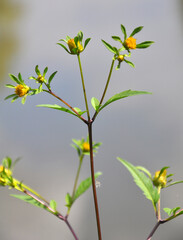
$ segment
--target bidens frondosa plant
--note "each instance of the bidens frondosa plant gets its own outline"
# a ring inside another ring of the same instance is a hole
[[[71,193],[68,192],[65,197],[66,206],[67,210],[66,214],[57,210],[57,204],[54,200],[48,201],[35,191],[23,183],[17,180],[13,176],[12,167],[12,160],[9,158],[5,158],[0,169],[0,182],[1,186],[8,186],[22,193],[21,195],[11,195],[36,206],[44,209],[66,223],[75,240],[79,239],[77,235],[68,220],[73,205],[80,196],[91,186],[92,186],[96,220],[98,240],[102,240],[102,233],[96,187],[100,184],[95,180],[102,174],[94,171],[94,156],[101,144],[93,142],[93,124],[102,110],[110,104],[118,100],[132,96],[148,94],[152,94],[149,92],[129,89],[118,93],[106,100],[104,100],[115,65],[116,63],[116,70],[120,70],[121,64],[126,63],[134,68],[134,63],[128,60],[138,49],[142,49],[150,47],[153,41],[146,41],[139,43],[138,38],[134,36],[142,30],[142,26],[135,28],[128,37],[125,27],[121,25],[122,36],[112,36],[112,40],[114,40],[115,46],[102,40],[103,44],[112,54],[112,60],[105,86],[100,98],[92,97],[91,102],[94,112],[91,117],[91,113],[85,86],[85,83],[80,55],[85,53],[86,48],[91,39],[89,37],[83,42],[83,33],[80,31],[76,36],[72,38],[68,36],[64,39],[59,40],[65,44],[58,43],[66,52],[73,56],[77,56],[77,59],[80,72],[85,107],[82,111],[78,106],[73,106],[55,92],[52,87],[52,81],[58,71],[54,72],[47,78],[48,66],[41,72],[37,64],[35,70],[36,76],[30,76],[27,85],[19,72],[17,77],[10,73],[10,77],[16,84],[16,86],[9,84],[5,85],[10,88],[14,88],[14,93],[6,97],[6,99],[12,98],[12,102],[20,98],[23,104],[28,96],[32,96],[36,94],[45,93],[51,95],[59,104],[48,104],[36,105],[39,107],[49,108],[68,113],[80,120],[87,128],[87,138],[79,140],[73,139],[71,145],[77,152],[79,162],[75,177],[73,179],[73,188]],[[151,239],[158,226],[162,223],[167,222],[182,214],[183,210],[178,207],[172,209],[164,208],[165,212],[170,216],[165,219],[161,219],[160,210],[160,196],[161,190],[183,181],[170,183],[172,174],[167,175],[167,167],[165,167],[155,173],[153,178],[149,171],[142,167],[136,167],[121,158],[117,158],[131,173],[136,183],[141,189],[146,197],[152,202],[155,213],[157,219],[157,223],[147,239]],[[89,156],[90,164],[91,176],[82,181],[78,184],[80,174],[82,167],[83,159]],[[32,79],[37,84],[37,88],[30,87]]]

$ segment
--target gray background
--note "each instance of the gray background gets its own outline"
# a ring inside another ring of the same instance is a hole
[[[78,67],[76,57],[70,56],[55,43],[61,38],[65,38],[66,35],[75,36],[80,29],[84,32],[84,38],[91,37],[92,39],[86,50],[81,56],[85,77],[88,100],[93,96],[100,98],[108,73],[112,56],[101,43],[101,39],[114,43],[110,36],[115,35],[122,35],[120,28],[121,23],[125,25],[129,34],[136,27],[141,25],[145,26],[142,32],[137,35],[137,41],[154,40],[153,46],[145,50],[135,50],[131,59],[136,65],[135,70],[126,64],[122,64],[120,71],[114,71],[106,99],[118,92],[128,89],[152,91],[153,95],[128,98],[112,104],[99,115],[94,125],[94,140],[104,142],[95,159],[95,170],[104,172],[100,179],[101,187],[97,189],[99,201],[103,235],[103,239],[108,240],[112,239],[139,240],[146,239],[156,221],[150,201],[146,200],[134,183],[129,173],[115,158],[119,156],[137,165],[143,165],[153,173],[163,166],[171,166],[170,172],[175,173],[175,180],[183,179],[182,169],[183,165],[182,156],[183,132],[182,126],[183,114],[181,101],[183,97],[182,62],[183,48],[182,44],[183,32],[182,18],[183,0],[127,0],[115,0],[111,1],[97,0],[89,1],[79,0],[61,1],[43,0],[45,1],[0,0],[0,159],[8,155],[13,158],[22,157],[14,172],[16,177],[39,192],[49,200],[54,198],[58,203],[58,209],[65,214],[64,200],[65,194],[72,189],[78,162],[76,153],[70,146],[72,137],[78,139],[87,135],[87,129],[81,122],[68,114],[47,109],[36,108],[36,104],[49,103],[59,103],[44,93],[28,99],[24,106],[18,101],[13,104],[3,99],[12,91],[3,87],[7,83],[11,83],[7,73],[12,73],[17,75],[20,71],[25,79],[34,74],[34,65],[39,64],[40,68],[49,67],[49,73],[59,70],[52,87],[56,93],[72,105],[84,109],[84,104]],[[5,188],[0,188],[0,240],[58,239],[69,240],[73,238],[65,224],[43,210],[36,208],[9,196],[13,192]],[[92,195],[90,190],[76,202],[71,211],[70,221],[81,240],[92,240],[97,239]],[[180,217],[173,221],[161,226],[156,233],[154,239],[182,240],[183,231],[182,226],[183,218]],[[178,185],[169,189],[162,194],[162,207],[170,207],[183,206],[183,196],[182,185]],[[89,176],[89,162],[87,157],[83,165],[80,180]]]

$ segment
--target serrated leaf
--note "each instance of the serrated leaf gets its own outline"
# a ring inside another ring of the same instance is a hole
[[[140,27],[135,28],[131,34],[130,37],[134,36],[136,34],[142,30],[143,28],[143,26],[138,26]]]
[[[92,182],[92,180],[90,176],[89,178],[88,178],[81,182],[77,189],[75,194],[74,197],[73,202],[78,198],[91,186]],[[95,179],[99,177],[99,176],[103,174],[101,172],[97,172],[96,174],[95,172]]]
[[[54,200],[50,200],[50,207],[55,211],[56,211],[57,205],[56,201]]]
[[[98,99],[94,97],[92,97],[91,102],[92,105],[96,112],[98,110],[99,106],[100,103]]]
[[[26,202],[40,208],[42,208],[52,213],[46,206],[32,197],[30,196],[24,195],[20,195],[13,194],[9,195],[12,196],[16,198]]]
[[[116,53],[111,45],[103,40],[101,40],[107,49],[113,53],[116,54]]]
[[[124,91],[115,95],[109,99],[106,103],[99,108],[99,112],[100,111],[105,107],[111,103],[120,99],[125,98],[131,96],[146,94],[151,94],[150,92],[142,91],[137,91],[128,90]]]
[[[9,74],[9,76],[12,80],[18,84],[20,84],[20,82],[17,77],[16,78],[13,74]]]
[[[149,199],[152,203],[154,207],[155,211],[156,209],[156,205],[158,201],[160,196],[159,196],[157,188],[153,187],[152,181],[142,172],[138,170],[135,166],[125,160],[122,159],[118,157],[117,159],[126,167],[131,174],[134,179],[134,180],[136,184],[143,192],[147,199]]]
[[[122,32],[124,35],[124,42],[126,40],[127,36],[126,32],[126,28],[121,24],[121,28]]]
[[[152,41],[146,41],[141,43],[140,43],[136,45],[136,48],[142,49],[145,48],[149,48],[147,47],[151,46],[151,44],[155,43]]]

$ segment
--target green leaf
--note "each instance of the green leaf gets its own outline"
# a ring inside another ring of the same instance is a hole
[[[125,98],[131,96],[146,94],[151,94],[150,92],[142,91],[137,91],[128,90],[124,91],[115,95],[109,99],[106,103],[99,108],[99,112],[100,111],[105,107],[111,103],[120,99]]]
[[[15,94],[10,94],[12,95],[8,95],[4,100],[6,100],[10,98],[16,97],[16,95],[18,99],[18,96]]]
[[[85,49],[91,39],[92,38],[87,38],[85,41],[84,45],[84,49]]]
[[[151,180],[152,178],[151,173],[145,168],[141,166],[136,166],[136,168],[140,170],[141,171],[142,171],[147,174],[147,175]]]
[[[74,197],[73,202],[79,197],[91,186],[92,182],[92,180],[90,176],[89,178],[88,178],[81,182],[77,189],[75,194]],[[95,172],[95,179],[99,177],[99,176],[103,174],[101,172],[97,172],[96,174]]]
[[[180,208],[181,207],[177,207],[172,209],[170,208],[163,208],[163,209],[168,215],[169,216],[177,214],[176,213]]]
[[[60,43],[56,43],[65,49],[69,54],[71,54],[67,48],[62,44]]]
[[[165,188],[172,186],[176,184],[183,183],[183,181],[178,181],[174,182],[166,186]]]
[[[21,84],[24,84],[24,82],[22,78],[21,73],[19,73],[18,76],[19,80]]]
[[[99,106],[100,103],[98,99],[94,97],[93,98],[92,96],[91,103],[93,107],[96,111],[98,110]]]
[[[22,98],[21,103],[24,104],[25,104],[26,100],[27,95],[26,97],[26,95]]]
[[[11,84],[6,84],[5,86],[9,88],[15,88],[15,86]]]
[[[43,75],[44,76],[45,76],[48,70],[48,68],[47,66],[44,70]]]
[[[152,182],[143,172],[139,171],[137,167],[136,167],[130,163],[118,157],[117,159],[126,167],[131,174],[134,179],[134,180],[136,184],[143,192],[147,199],[149,199],[152,203],[154,207],[155,211],[156,209],[156,205],[158,201],[160,196],[159,196],[157,188],[154,188]]]
[[[47,206],[38,201],[32,197],[31,196],[23,195],[18,195],[13,194],[9,195],[12,196],[16,198],[24,201],[37,207],[42,208],[52,213],[54,213],[50,211]]]
[[[35,70],[36,74],[39,75],[41,74],[39,69],[38,66],[39,65],[36,65]]]
[[[141,43],[140,43],[136,45],[136,48],[142,49],[145,48],[149,48],[147,47],[151,46],[151,44],[155,43],[152,41],[146,41]]]
[[[78,40],[81,42],[82,42],[83,36],[83,32],[81,31],[79,31],[77,35],[78,36]]]
[[[50,206],[56,213],[57,204],[55,200],[50,200]]]
[[[51,82],[55,75],[56,75],[57,71],[53,72],[50,76],[48,80],[48,81],[49,86]]]
[[[81,115],[80,116],[84,114],[86,111],[83,111],[77,107],[72,108],[79,113],[77,114]],[[75,114],[74,114],[74,115],[78,116]]]
[[[136,34],[142,30],[143,28],[143,26],[138,26],[140,27],[135,28],[131,34],[130,37],[134,36]]]
[[[127,36],[125,27],[121,24],[121,28],[122,32],[124,35],[124,42],[126,40]]]
[[[15,94],[17,96],[13,97],[13,99],[11,101],[12,103],[17,99],[20,97]]]
[[[107,49],[113,53],[116,54],[116,53],[112,46],[108,43],[103,40],[101,40]]]
[[[10,157],[5,157],[2,161],[2,165],[6,168],[11,169],[12,163],[12,161]]]
[[[16,78],[13,74],[9,74],[9,76],[12,80],[18,84],[20,84],[20,82],[17,78],[17,76]]]
[[[125,59],[123,60],[132,67],[134,68],[135,66],[133,63]]]
[[[72,198],[68,192],[65,197],[66,206],[69,208],[71,207],[73,202],[72,199]]]
[[[56,104],[53,105],[49,104],[40,104],[42,105],[37,105],[37,107],[42,107],[54,109],[66,112],[76,116],[78,116],[70,110],[61,106],[60,106]]]
[[[122,43],[122,41],[120,37],[118,36],[112,36],[112,37],[114,40],[119,42]]]

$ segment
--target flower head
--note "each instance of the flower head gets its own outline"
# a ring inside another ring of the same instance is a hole
[[[45,77],[40,74],[39,74],[36,80],[38,81],[36,82],[43,83],[45,81]]]
[[[77,45],[79,46],[76,46],[76,44],[74,40],[75,39],[69,39],[67,43],[71,53],[74,54],[76,54],[76,52],[80,53],[80,51],[81,53],[84,49],[80,42],[78,40]],[[75,49],[77,49],[77,51],[74,50]]]
[[[85,142],[82,144],[83,152],[89,152],[90,150],[90,146],[88,142]]]
[[[162,187],[162,188],[166,186],[167,180],[167,169],[164,169],[162,173],[160,172],[162,171],[156,171],[154,176],[153,183],[156,187]]]
[[[68,47],[68,48],[62,44],[60,43],[57,44],[59,45],[66,50],[69,54],[76,55],[80,54],[86,47],[91,39],[89,38],[88,38],[84,41],[84,45],[83,42],[83,34],[81,30],[80,33],[79,31],[76,37],[72,38],[68,36],[66,36],[66,39],[60,39],[60,41],[62,41],[66,43]]]
[[[9,169],[8,169],[1,165],[0,168],[0,185],[1,185],[5,186],[6,184],[6,178],[11,176],[12,175],[12,171]]]
[[[25,96],[28,92],[29,91],[29,87],[25,85],[19,84],[15,87],[15,94],[20,97],[21,97]]]
[[[129,49],[136,49],[136,39],[132,37],[130,37],[126,39],[124,43],[125,46]]]

